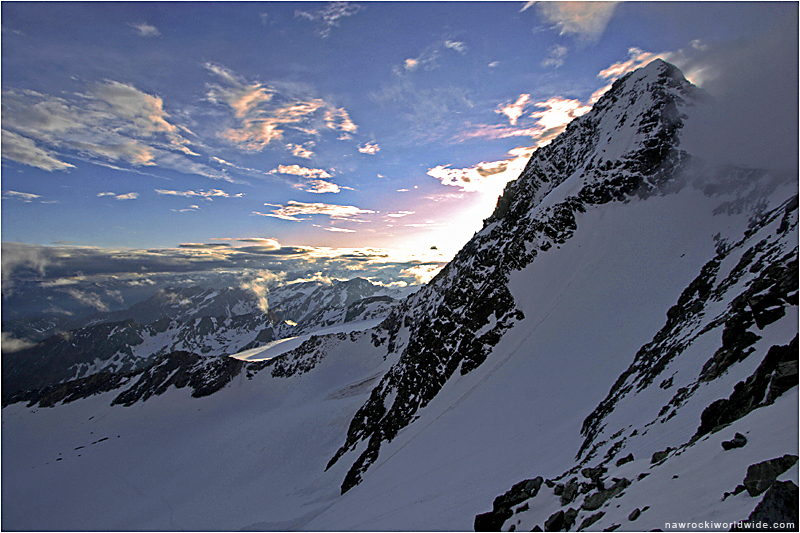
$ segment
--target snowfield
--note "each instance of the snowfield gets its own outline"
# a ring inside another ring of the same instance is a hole
[[[509,187],[485,227],[430,284],[392,308],[386,317],[342,324],[223,357],[234,378],[209,396],[193,397],[191,387],[166,386],[128,406],[111,404],[120,393],[141,385],[133,375],[114,389],[46,408],[20,402],[2,407],[2,528],[6,530],[380,531],[559,530],[725,530],[749,517],[765,498],[798,485],[798,393],[797,180],[702,167],[677,149],[677,132],[700,96],[675,68],[659,60],[621,81],[546,149],[536,153],[520,179]],[[779,458],[776,474],[756,474],[750,466]]]

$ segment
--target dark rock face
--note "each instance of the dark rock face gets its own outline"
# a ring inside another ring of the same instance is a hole
[[[654,453],[651,458],[651,464],[657,464],[665,460],[673,449],[669,447],[666,450],[660,451]]]
[[[568,240],[577,229],[577,216],[591,206],[667,193],[674,184],[669,183],[691,162],[686,153],[678,150],[678,132],[682,126],[681,106],[688,105],[702,93],[686,81],[673,66],[657,61],[649,67],[650,83],[632,74],[623,78],[597,102],[592,111],[573,121],[557,139],[534,153],[519,179],[508,184],[493,214],[484,221],[484,227],[426,287],[403,303],[384,323],[374,342],[387,345],[388,354],[400,357],[353,419],[344,443],[329,462],[329,468],[364,440],[368,445],[354,461],[343,481],[342,493],[359,483],[363,474],[378,457],[382,441],[391,441],[438,393],[455,371],[465,374],[481,365],[506,331],[524,318],[507,286],[510,273],[528,266],[538,255]],[[641,142],[624,149],[629,151],[615,161],[606,161],[598,146],[615,138],[609,123],[634,130]],[[573,175],[584,185],[576,194],[537,212],[535,208],[549,192]],[[627,116],[627,108],[641,98],[649,108],[639,116]]]
[[[511,508],[537,495],[543,483],[544,479],[540,476],[535,478],[522,481],[516,484],[508,491],[502,495],[494,499],[492,511],[477,515],[474,522],[475,531],[499,531],[504,522],[514,514]]]
[[[722,441],[721,445],[725,451],[730,450],[736,448],[744,447],[747,443],[746,437],[740,433],[736,433],[733,439],[729,441]]]
[[[200,397],[210,395],[223,387],[240,372],[245,363],[229,357],[206,358],[187,352],[176,352],[164,357],[155,364],[144,371],[134,385],[120,394],[112,401],[112,405],[119,404],[129,406],[140,400],[147,400],[150,396],[163,394],[171,385],[180,388],[189,386],[193,389],[192,397]]]
[[[582,531],[589,527],[596,522],[602,518],[606,513],[601,511],[595,514],[591,515],[582,521],[578,528],[578,531]]]
[[[655,382],[673,359],[689,347],[699,336],[721,328],[721,345],[703,367],[696,381],[678,389],[669,403],[662,408],[658,418],[666,422],[693,395],[699,386],[723,375],[731,365],[741,361],[755,353],[754,343],[761,338],[749,302],[758,295],[770,294],[770,302],[780,300],[783,307],[798,305],[797,247],[786,251],[783,236],[788,230],[797,226],[797,203],[794,197],[777,208],[754,217],[750,228],[739,242],[719,248],[718,254],[704,265],[699,274],[681,294],[676,304],[668,310],[666,324],[654,337],[652,341],[639,349],[631,365],[620,375],[607,396],[585,420],[581,431],[585,438],[577,456],[585,461],[591,459],[601,443],[595,442],[602,428],[603,421],[623,397],[645,389]],[[797,345],[794,341],[787,350],[767,353],[762,368],[736,389],[731,399],[717,401],[709,407],[697,435],[702,436],[718,426],[728,424],[758,407],[770,404],[785,391],[797,385]],[[722,300],[731,301],[727,309],[703,327],[699,327],[709,305]],[[733,252],[745,250],[737,265],[723,278],[718,275],[721,262]],[[730,293],[745,273],[757,276],[737,293]],[[781,222],[777,233],[764,229],[777,221]],[[760,392],[770,385],[767,399],[762,402]],[[776,320],[780,313],[773,310],[769,316]],[[672,382],[662,379],[663,389]],[[752,238],[757,235],[760,239],[754,244]],[[767,318],[762,316],[761,323],[766,324]]]
[[[734,527],[732,531],[744,531],[753,529],[758,524],[768,526],[763,530],[774,531],[798,531],[798,487],[791,481],[773,483],[764,496],[762,500],[741,527]]]
[[[630,485],[630,481],[624,478],[622,478],[616,482],[613,486],[606,490],[600,490],[595,493],[587,495],[582,506],[583,510],[592,511],[598,509],[608,500],[618,495],[626,488]]]
[[[632,453],[629,453],[628,455],[616,461],[615,465],[618,467],[623,465],[624,464],[634,461],[634,457]]]
[[[748,468],[746,476],[743,483],[750,496],[755,496],[759,495],[771,487],[779,476],[797,463],[798,456],[786,454],[782,457],[773,459],[752,465]]]
[[[771,347],[764,359],[754,373],[744,381],[737,383],[729,398],[717,400],[707,407],[701,415],[701,422],[696,434],[699,437],[721,428],[746,415],[755,409],[772,403],[787,390],[798,385],[797,361],[798,357],[798,337],[796,336],[789,345]]]

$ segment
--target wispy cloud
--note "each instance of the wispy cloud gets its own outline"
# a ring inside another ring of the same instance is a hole
[[[540,16],[558,30],[561,35],[570,35],[586,41],[595,41],[603,34],[613,14],[618,2],[572,1],[557,1],[547,2],[527,2],[521,10],[524,11],[534,4]]]
[[[3,158],[46,170],[65,170],[75,166],[62,160],[67,156],[116,169],[136,171],[136,167],[147,166],[161,167],[189,174],[196,174],[215,179],[230,180],[226,175],[187,157],[199,155],[191,148],[191,142],[183,135],[190,130],[175,123],[164,107],[161,97],[144,92],[129,84],[108,80],[102,82],[89,84],[85,93],[57,97],[28,90],[7,89],[3,91]]]
[[[317,31],[318,35],[324,38],[329,36],[333,28],[338,26],[341,18],[352,16],[362,9],[362,5],[345,2],[330,2],[321,9],[314,11],[306,11],[298,10],[294,13],[296,17],[303,18],[319,24]]]
[[[568,52],[568,48],[557,44],[550,47],[547,57],[542,61],[541,65],[544,67],[552,67],[556,68],[560,67],[564,64],[564,60]]]
[[[358,216],[366,214],[373,214],[377,211],[363,209],[353,206],[339,205],[319,203],[306,203],[295,201],[290,201],[285,205],[264,203],[265,206],[277,207],[269,213],[253,212],[253,214],[263,216],[279,218],[284,220],[297,221],[308,220],[311,215],[323,215],[331,217],[333,219],[351,219]]]
[[[122,194],[118,194],[107,191],[97,193],[96,197],[111,197],[115,199],[120,201],[133,200],[137,199],[139,197],[139,193],[133,192]]]
[[[220,133],[223,138],[245,150],[252,151],[260,151],[273,142],[282,140],[287,128],[305,136],[318,135],[321,129],[326,129],[343,132],[347,134],[357,131],[357,125],[353,123],[345,109],[337,107],[320,98],[308,98],[280,92],[275,87],[256,82],[248,82],[224,67],[211,63],[205,63],[206,69],[220,78],[221,84],[209,84],[207,95],[209,101],[227,106],[233,110],[234,125]],[[302,149],[298,150],[298,144],[289,143],[285,146],[301,157],[309,157],[311,153]]]
[[[467,47],[465,43],[463,42],[450,40],[446,40],[444,43],[445,48],[451,49],[456,51],[462,54],[466,53]]]
[[[309,159],[314,156],[314,152],[305,147],[314,145],[313,141],[309,141],[305,145],[287,144],[286,147],[294,156],[302,158]]]
[[[199,197],[204,199],[210,201],[214,198],[240,198],[244,196],[244,193],[231,194],[218,189],[212,189],[207,191],[201,190],[194,190],[182,191],[159,189],[155,189],[155,192],[160,195],[188,197]]]
[[[1,146],[2,157],[19,163],[49,171],[58,170],[64,170],[70,168],[74,168],[74,165],[61,161],[53,154],[37,146],[34,140],[12,132],[2,129],[2,148]]]
[[[31,193],[27,193],[10,190],[8,191],[2,191],[2,199],[12,199],[21,201],[27,203],[29,203],[37,199],[41,198],[41,195]]]
[[[145,22],[138,22],[134,23],[128,23],[128,26],[136,30],[137,34],[142,37],[156,37],[161,35],[159,30],[155,26],[148,24]]]

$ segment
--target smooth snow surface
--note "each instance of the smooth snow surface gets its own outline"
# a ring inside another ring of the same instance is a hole
[[[348,333],[370,329],[378,325],[384,318],[355,322],[351,322],[317,330],[311,333],[294,337],[289,337],[268,343],[264,346],[244,351],[231,355],[231,357],[244,361],[263,361],[268,360],[283,354],[298,347],[304,342],[315,336],[325,335],[339,333]]]

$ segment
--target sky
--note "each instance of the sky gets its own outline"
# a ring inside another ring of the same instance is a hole
[[[239,272],[263,283],[365,277],[379,283],[398,286],[426,282],[481,228],[507,182],[517,177],[533,151],[551,140],[574,118],[585,113],[616,78],[658,57],[675,63],[693,83],[746,110],[747,131],[727,127],[697,134],[716,138],[715,152],[775,162],[779,156],[763,157],[765,146],[796,165],[798,4],[758,2],[313,2],[2,2],[2,190],[3,296],[9,295],[20,278],[61,287],[113,278],[133,285],[148,283],[156,276]]]

